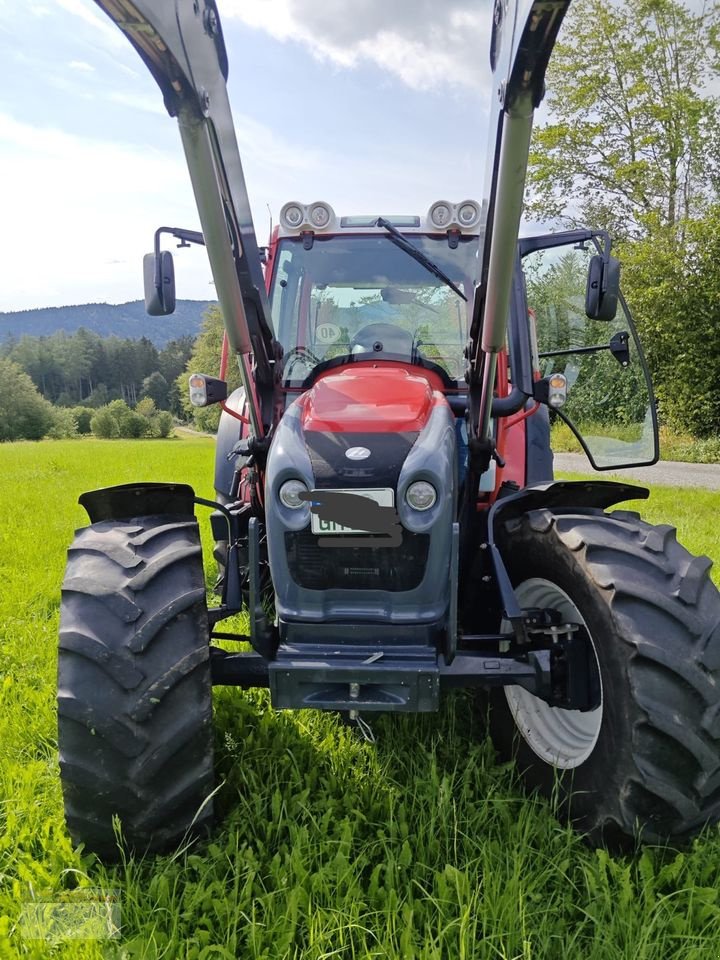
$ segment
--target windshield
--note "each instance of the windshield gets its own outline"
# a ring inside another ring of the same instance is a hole
[[[467,303],[444,282],[385,235],[315,237],[312,247],[306,250],[300,237],[280,240],[270,295],[274,327],[284,350],[283,379],[286,386],[300,386],[319,364],[338,358],[400,359],[410,363],[433,364],[453,382],[464,381],[465,364],[463,353],[467,338],[468,318],[477,266],[478,238],[462,236],[454,250],[445,238],[411,235],[408,239],[442,270],[467,298]]]

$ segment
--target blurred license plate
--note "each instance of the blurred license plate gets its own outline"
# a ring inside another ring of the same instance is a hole
[[[368,532],[354,527],[344,526],[334,521],[322,520],[316,513],[311,513],[311,531],[316,534],[352,534]],[[334,493],[344,493],[364,496],[384,507],[392,507],[394,503],[394,492],[392,488],[378,488],[376,489],[347,489],[327,491]]]

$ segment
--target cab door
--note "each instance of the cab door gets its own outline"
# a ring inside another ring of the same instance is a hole
[[[608,260],[610,240],[607,234],[585,230],[522,239],[519,246],[534,356],[533,365],[543,378],[559,373],[564,375],[568,388],[564,405],[550,409],[554,432],[562,422],[573,432],[595,469],[600,470],[653,464],[659,454],[656,408],[650,375],[633,320],[621,291],[617,289],[617,308],[611,319],[592,319],[588,314],[591,292],[589,287],[597,278],[597,256]]]

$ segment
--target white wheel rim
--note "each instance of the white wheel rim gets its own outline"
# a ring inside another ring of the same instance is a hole
[[[596,745],[602,724],[603,706],[602,682],[600,678],[600,705],[592,711],[585,712],[554,707],[519,686],[508,686],[504,688],[509,708],[520,733],[533,752],[545,762],[560,769],[576,768],[588,759]],[[559,611],[566,622],[582,624],[587,630],[587,625],[569,596],[555,584],[540,578],[526,580],[515,589],[521,608],[552,608]],[[595,660],[600,674],[596,651],[588,630]],[[502,632],[511,632],[512,626],[505,622]]]

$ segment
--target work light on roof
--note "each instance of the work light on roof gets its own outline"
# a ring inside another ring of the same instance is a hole
[[[296,232],[315,231],[333,229],[337,227],[335,215],[331,206],[325,202],[314,202],[310,204],[302,204],[298,202],[292,201],[283,206],[280,213],[280,223],[285,230]]]
[[[434,226],[441,229],[445,229],[449,227],[453,219],[453,205],[445,201],[438,201],[431,206],[429,214],[429,219]]]
[[[304,209],[300,204],[293,202],[288,202],[282,209],[280,217],[282,224],[292,229],[298,228],[302,224],[304,217]]]
[[[318,229],[322,229],[327,226],[331,218],[331,210],[325,203],[315,203],[310,207],[309,218],[314,227]]]
[[[456,204],[442,200],[434,203],[428,213],[428,220],[433,227],[442,231],[457,230],[466,230],[474,227],[478,224],[480,217],[480,207],[474,200],[466,200]]]
[[[457,217],[462,227],[470,227],[476,224],[480,215],[480,210],[477,204],[473,201],[464,201],[457,207]]]

